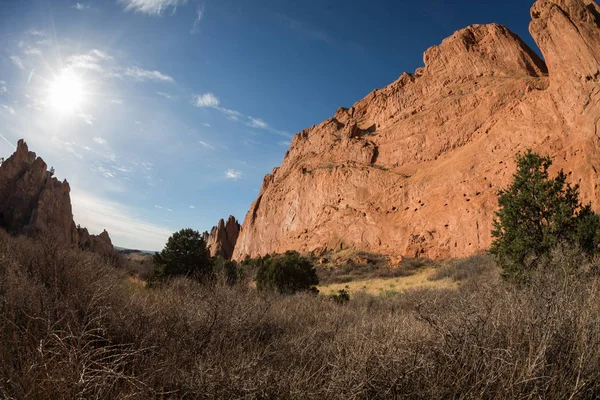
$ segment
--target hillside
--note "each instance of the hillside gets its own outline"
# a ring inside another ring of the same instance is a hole
[[[501,25],[471,25],[424,52],[424,67],[403,75],[387,87],[374,91],[349,109],[341,108],[328,120],[296,134],[281,165],[265,177],[259,194],[246,215],[233,256],[236,260],[292,249],[303,251],[352,248],[387,254],[440,258],[467,256],[488,248],[498,189],[506,186],[513,172],[515,154],[528,148],[551,155],[557,168],[568,170],[571,180],[580,184],[583,200],[592,202],[596,211],[600,206],[597,169],[600,107],[600,7],[592,0],[539,0],[532,6],[530,30],[544,57],[544,62],[517,36]]]

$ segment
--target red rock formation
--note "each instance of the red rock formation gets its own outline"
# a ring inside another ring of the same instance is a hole
[[[501,25],[474,25],[459,31],[424,53],[424,67],[411,74],[405,73],[394,83],[373,92],[349,109],[339,108],[334,117],[295,136],[281,166],[265,177],[260,193],[247,214],[233,255],[234,259],[293,249],[301,251],[348,247],[394,255],[425,256],[437,258],[466,256],[488,248],[498,189],[508,184],[514,171],[515,154],[528,148],[551,155],[555,161],[554,169],[565,168],[574,182],[580,183],[583,200],[592,200],[596,211],[600,205],[599,176],[595,165],[600,157],[600,61],[600,7],[592,0],[537,0],[532,9],[530,31],[545,57],[546,64],[514,34]]]
[[[114,250],[106,230],[98,236],[90,235],[85,228],[76,228],[73,218],[70,197],[70,188],[67,181],[59,182],[47,169],[46,163],[33,152],[29,152],[27,144],[23,140],[19,140],[15,153],[0,165],[0,226],[10,232],[15,234],[22,233],[33,236],[49,236],[58,243],[77,245],[105,255],[111,255]]]
[[[209,249],[211,257],[222,257],[228,260],[231,259],[238,237],[240,230],[240,226],[237,220],[232,216],[229,217],[226,223],[222,218],[219,222],[218,225],[212,228],[210,233],[206,232],[203,233],[203,237]]]

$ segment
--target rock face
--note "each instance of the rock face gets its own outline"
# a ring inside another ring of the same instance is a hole
[[[209,249],[211,257],[222,257],[228,260],[231,260],[237,241],[240,230],[240,226],[237,220],[232,216],[229,217],[226,223],[222,218],[219,222],[218,225],[212,228],[210,233],[206,232],[203,233],[203,237]]]
[[[115,250],[113,246],[109,235],[107,231],[105,230],[98,235],[90,235],[86,228],[77,227],[78,235],[78,246],[82,249],[91,251],[99,254],[105,256],[111,256],[115,254]]]
[[[99,235],[89,235],[87,229],[76,227],[73,218],[70,196],[70,188],[67,181],[59,182],[47,168],[46,163],[33,152],[29,152],[27,144],[23,140],[19,140],[15,153],[0,165],[0,226],[13,234],[26,234],[32,236],[48,236],[58,243],[73,245],[99,252],[104,255],[111,255],[114,251],[110,239],[106,231]]]
[[[349,109],[340,108],[331,119],[296,134],[281,166],[265,177],[260,193],[245,218],[233,257],[239,259],[288,250],[309,251],[349,247],[392,255],[423,256],[435,258],[467,256],[490,247],[491,226],[497,204],[497,190],[508,185],[514,171],[515,154],[528,148],[553,156],[555,171],[563,167],[572,181],[581,185],[582,200],[592,202],[597,211],[600,205],[599,175],[596,166],[600,158],[600,10],[594,0],[539,0],[532,6],[530,31],[545,57],[545,63],[520,39],[506,28],[497,24],[469,26],[424,53],[424,66],[413,74],[405,73],[389,86],[373,92]]]

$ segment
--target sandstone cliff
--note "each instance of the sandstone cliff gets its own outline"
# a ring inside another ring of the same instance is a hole
[[[232,216],[229,217],[226,223],[222,218],[219,222],[218,225],[212,228],[210,233],[206,232],[203,233],[203,237],[209,249],[211,257],[222,257],[230,261],[234,251],[240,230],[240,226],[237,220]]]
[[[101,235],[89,235],[87,229],[76,227],[73,218],[70,196],[70,188],[67,181],[60,182],[47,170],[47,166],[41,157],[37,157],[35,153],[28,150],[28,146],[23,140],[19,140],[15,153],[0,165],[0,226],[12,234],[25,234],[33,236],[47,236],[59,243],[74,245],[97,252],[104,255],[112,255],[114,251],[110,238],[105,230]]]
[[[580,184],[583,199],[592,201],[596,211],[600,205],[599,178],[596,166],[600,157],[598,122],[600,118],[600,9],[594,0],[539,0],[532,6],[530,31],[545,59],[545,63],[520,39],[506,28],[497,24],[469,26],[424,53],[424,66],[413,74],[405,73],[394,83],[373,92],[349,109],[340,108],[331,119],[296,134],[281,166],[265,177],[260,193],[245,218],[233,257],[239,259],[292,249],[303,251],[349,247],[388,254],[435,257],[459,257],[469,255],[488,248],[498,189],[507,186],[514,171],[514,154],[529,148],[553,156],[555,169],[564,168],[572,181]]]

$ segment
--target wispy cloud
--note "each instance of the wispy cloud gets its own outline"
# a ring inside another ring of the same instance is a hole
[[[174,83],[175,81],[172,77],[164,74],[156,70],[146,70],[136,66],[130,67],[125,70],[124,74],[134,79],[134,80],[142,82],[147,81],[163,82]]]
[[[112,98],[111,103],[120,105],[124,103],[123,102],[121,99],[113,99]]]
[[[264,129],[268,128],[268,124],[262,120],[257,118],[249,117],[248,118],[249,120],[248,125],[255,128],[259,128]]]
[[[174,14],[178,6],[186,5],[189,0],[117,0],[125,6],[125,11],[129,11],[138,12],[149,15],[158,17],[164,14],[170,10]]]
[[[17,114],[16,113],[15,109],[9,106],[5,105],[0,105],[0,107],[8,112],[9,114],[13,115]]]
[[[173,231],[166,227],[146,222],[135,217],[137,211],[119,203],[103,199],[79,190],[72,193],[73,212],[76,222],[86,227],[92,232],[101,232],[104,228],[109,232],[114,243],[125,247],[138,248],[142,243],[151,250],[160,250]]]
[[[30,47],[24,50],[23,49],[23,54],[31,56],[32,55],[42,56],[42,53],[40,49],[35,47]]]
[[[8,93],[8,89],[5,81],[0,81],[0,94]]]
[[[194,104],[198,107],[211,107],[215,108],[219,106],[220,105],[220,101],[219,100],[214,94],[209,92],[201,95],[194,95]]]
[[[282,141],[278,142],[278,145],[286,147],[288,147],[292,144],[291,143],[290,141]]]
[[[200,23],[204,15],[204,4],[197,6],[196,12],[196,16],[197,15],[190,32],[191,34],[195,34],[199,32],[199,29]]]
[[[189,208],[191,209],[195,209],[195,206],[194,205],[190,205]]]
[[[202,123],[203,126],[210,128],[212,126],[208,123]]]
[[[105,61],[113,59],[113,58],[101,50],[94,49],[86,53],[70,55],[65,61],[66,65],[72,68],[91,70],[98,72],[102,72],[103,68],[101,64]]]
[[[42,31],[34,29],[31,29],[26,33],[32,36],[46,37],[46,34]]]
[[[211,150],[214,150],[214,146],[213,146],[208,143],[201,140],[199,140],[199,142],[202,146]]]
[[[89,4],[85,4],[77,2],[76,4],[71,7],[77,10],[82,10],[91,8]]]
[[[108,142],[104,139],[100,137],[96,137],[92,139],[94,140],[93,141],[99,144],[103,145],[107,143]]]
[[[167,99],[172,99],[172,96],[170,94],[163,92],[156,92],[158,95],[163,97]]]
[[[233,169],[228,169],[225,174],[225,177],[229,179],[236,180],[240,178],[241,178],[242,174],[241,172]]]
[[[200,95],[193,95],[193,103],[196,107],[205,108],[213,108],[221,112],[226,115],[228,119],[235,121],[240,121],[251,127],[263,129],[275,134],[286,137],[292,137],[288,132],[278,130],[270,127],[268,123],[261,119],[245,115],[239,111],[225,108],[220,106],[221,103],[218,97],[212,93],[208,92]]]
[[[22,60],[19,56],[13,55],[14,56],[10,56],[10,58],[14,65],[23,70],[25,68]]]
[[[87,124],[91,126],[92,124],[93,126],[93,121],[96,119],[90,114],[82,113],[81,112],[78,116]]]

